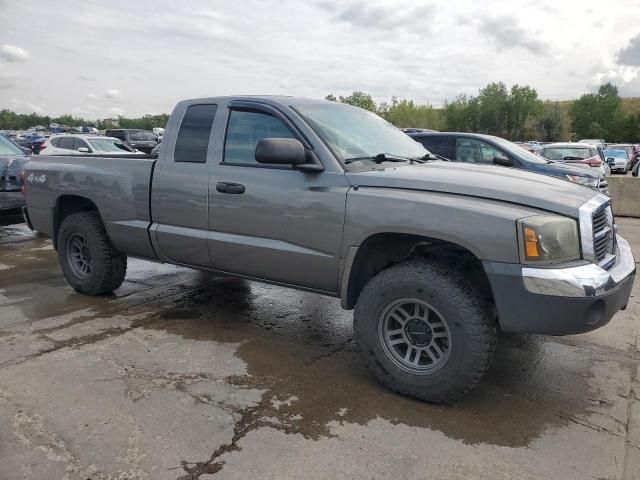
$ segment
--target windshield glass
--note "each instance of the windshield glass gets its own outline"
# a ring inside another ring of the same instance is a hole
[[[20,148],[11,141],[4,136],[5,135],[0,135],[0,155],[19,155],[23,156],[26,154]]]
[[[627,152],[627,155],[631,157],[634,153],[633,146],[629,145],[609,145],[607,149],[608,150],[623,150]]]
[[[153,133],[145,131],[134,131],[130,133],[130,139],[133,141],[155,141],[157,137]]]
[[[552,147],[550,148],[545,148],[542,152],[542,156],[550,160],[559,161],[565,160],[565,157],[571,157],[571,159],[587,159],[596,155],[590,148],[570,147]]]
[[[420,144],[395,127],[378,116],[365,110],[347,105],[335,104],[308,104],[295,107],[298,112],[325,142],[341,161],[358,158],[362,161],[372,161],[363,157],[372,157],[383,153],[395,156],[411,158],[420,158],[428,154],[427,150]]]
[[[505,139],[498,137],[490,137],[496,144],[500,145],[503,149],[512,154],[527,161],[545,164],[549,161],[545,159]]]
[[[609,157],[624,158],[628,158],[627,153],[625,150],[608,150],[608,149],[603,152],[605,156]]]
[[[134,150],[130,148],[121,141],[117,139],[111,138],[101,138],[99,139],[93,139],[89,140],[94,151],[99,152],[113,153],[116,152],[133,152]]]

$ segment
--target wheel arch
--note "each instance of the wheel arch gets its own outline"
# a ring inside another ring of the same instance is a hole
[[[427,258],[436,262],[443,263],[452,268],[460,270],[472,283],[486,300],[493,306],[493,294],[490,283],[481,261],[471,250],[457,243],[433,237],[413,234],[390,232],[383,232],[370,235],[357,247],[351,247],[348,251],[343,269],[340,292],[342,307],[346,309],[353,309],[363,288],[369,280],[382,271],[400,262],[414,257]]]
[[[98,208],[94,202],[88,198],[83,196],[66,194],[64,195],[60,195],[56,200],[53,212],[53,231],[52,240],[54,248],[57,250],[58,246],[58,234],[60,226],[65,218],[73,214],[83,212],[96,212],[102,222],[102,218]]]

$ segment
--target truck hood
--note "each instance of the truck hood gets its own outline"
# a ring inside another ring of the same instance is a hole
[[[347,172],[346,176],[349,182],[360,187],[368,187],[397,188],[438,192],[477,197],[524,205],[577,218],[579,207],[598,193],[596,190],[554,177],[506,167],[486,165],[477,165],[454,162],[430,162],[425,164],[403,165],[380,165],[374,170]]]

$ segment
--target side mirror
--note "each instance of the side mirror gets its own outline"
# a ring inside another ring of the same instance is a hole
[[[493,161],[494,164],[508,167],[513,165],[512,160],[509,158],[505,156],[494,156]]]
[[[285,138],[264,138],[258,142],[255,151],[255,157],[257,162],[263,164],[286,165],[300,165],[306,163],[306,156],[304,147],[301,142],[295,139]]]
[[[80,147],[76,150],[79,152],[84,153],[89,153],[91,152],[89,148],[85,147]]]

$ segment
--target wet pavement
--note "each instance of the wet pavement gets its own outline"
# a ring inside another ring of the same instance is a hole
[[[640,281],[636,284],[628,310],[618,313],[607,327],[585,335],[564,337],[501,335],[492,368],[479,386],[455,406],[434,406],[386,391],[369,376],[354,346],[351,313],[343,311],[335,299],[130,258],[125,284],[111,296],[89,297],[76,294],[63,280],[51,242],[19,225],[0,228],[0,479],[110,479],[382,478],[640,479],[640,353],[638,348]],[[640,220],[619,219],[619,226],[640,259]]]

